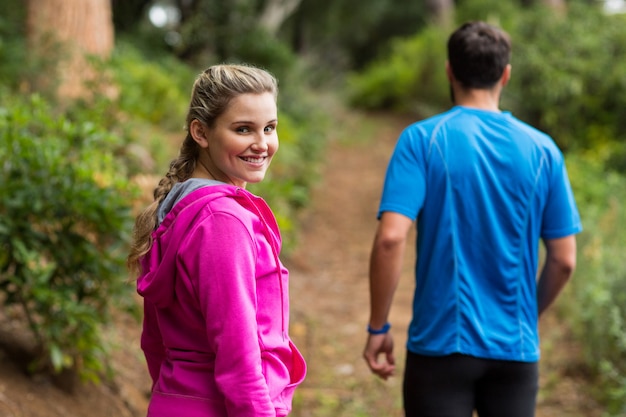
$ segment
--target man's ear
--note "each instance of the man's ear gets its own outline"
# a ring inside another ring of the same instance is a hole
[[[189,133],[196,143],[202,148],[206,148],[209,146],[208,137],[208,127],[201,122],[197,119],[192,119],[189,129]]]
[[[445,71],[449,82],[452,83],[454,80],[454,75],[452,71],[452,69],[450,65],[450,62],[447,60],[445,64]]]
[[[511,76],[511,74],[512,68],[510,63],[505,68],[502,75],[501,80],[501,84],[503,88],[509,81]]]

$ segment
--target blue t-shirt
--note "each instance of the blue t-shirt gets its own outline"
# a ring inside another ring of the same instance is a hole
[[[446,112],[411,125],[401,134],[387,170],[379,212],[392,211],[417,220],[417,238],[416,287],[414,297],[414,313],[409,329],[407,348],[416,354],[437,355],[460,353],[482,358],[534,362],[540,357],[537,323],[536,280],[538,268],[539,238],[552,239],[578,233],[582,228],[561,152],[549,136],[520,121],[507,112],[495,112],[457,106]]]

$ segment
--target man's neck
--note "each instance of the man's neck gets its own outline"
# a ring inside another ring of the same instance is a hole
[[[455,105],[467,107],[499,112],[499,103],[500,93],[499,89],[468,89],[460,91],[457,89],[455,92]]]
[[[502,91],[501,85],[497,84],[491,88],[464,88],[455,82],[450,85],[455,105],[460,106],[469,107],[477,109],[500,112],[500,94]]]

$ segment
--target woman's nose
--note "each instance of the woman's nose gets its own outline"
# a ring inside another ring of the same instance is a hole
[[[261,152],[263,152],[267,150],[269,146],[268,145],[268,141],[264,134],[260,134],[255,136],[257,137],[251,147],[255,150]]]

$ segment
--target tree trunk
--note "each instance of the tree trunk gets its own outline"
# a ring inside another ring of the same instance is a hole
[[[435,24],[441,27],[450,29],[454,22],[454,0],[426,0],[425,5],[431,21]]]
[[[268,0],[259,20],[261,27],[265,28],[270,34],[276,34],[285,20],[295,11],[300,4],[302,0]]]
[[[114,33],[110,0],[28,0],[27,35],[30,49],[35,58],[48,65],[51,72],[41,71],[39,79],[35,81],[35,88],[52,88],[60,98],[79,98],[90,94],[85,83],[96,81],[97,74],[95,68],[88,62],[89,55],[104,59],[108,58],[114,46]],[[56,80],[51,80],[48,74],[56,74]]]

